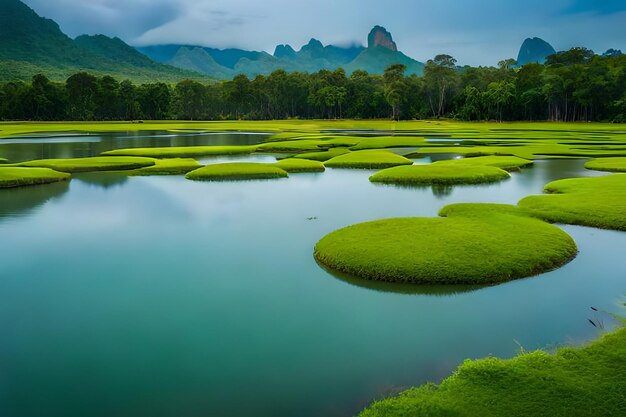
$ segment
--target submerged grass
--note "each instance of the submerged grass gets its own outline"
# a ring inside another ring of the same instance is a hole
[[[218,156],[241,155],[250,154],[256,150],[256,146],[191,146],[189,147],[174,147],[152,148],[139,148],[121,149],[104,152],[102,155],[109,156],[131,156],[157,158],[183,158],[209,156]]]
[[[524,353],[512,359],[504,360],[493,358],[467,361],[439,385],[427,384],[417,388],[412,388],[395,397],[375,402],[358,415],[362,417],[455,416],[463,417],[486,416],[626,416],[626,367],[623,362],[626,355],[626,329],[622,328],[611,334],[606,334],[599,340],[583,348],[561,348],[552,355],[542,351]]]
[[[324,266],[333,270],[368,280],[418,284],[473,284],[478,285],[493,284],[535,275],[561,266],[571,260],[578,252],[574,240],[559,228],[529,216],[517,207],[487,204],[453,205],[441,213],[446,218],[403,218],[382,220],[351,226],[331,233],[318,242],[314,251],[315,258]]]
[[[412,165],[413,161],[388,151],[374,150],[365,150],[361,151],[352,152],[337,156],[325,162],[325,167],[338,168],[367,169],[379,169],[407,165]]]
[[[202,181],[230,181],[243,180],[266,179],[275,179],[288,177],[288,173],[284,170],[270,164],[254,163],[226,163],[211,165],[192,171],[186,175],[186,179]]]
[[[0,167],[0,188],[11,188],[16,187],[51,183],[69,180],[71,176],[69,174],[55,171],[51,169],[45,168],[8,167]]]
[[[616,158],[610,158],[596,159],[589,162],[585,164],[585,168],[592,170],[604,171],[611,172],[626,172],[626,157],[618,157]]]
[[[414,185],[418,186],[427,185],[455,185],[488,183],[501,181],[509,178],[510,174],[504,170],[496,167],[489,166],[455,163],[446,161],[425,165],[402,166],[383,170],[370,177],[371,182],[378,183],[404,185]]]
[[[323,163],[318,161],[303,159],[290,158],[288,159],[284,159],[276,163],[272,164],[275,167],[277,167],[289,173],[296,173],[319,172],[325,172],[325,167]]]
[[[519,202],[519,206],[529,211],[535,216],[550,222],[570,224],[626,231],[626,174],[613,174],[605,176],[590,178],[580,178],[560,180],[546,185],[545,190],[549,195],[527,197]]]
[[[155,160],[150,158],[134,157],[113,157],[106,156],[102,157],[61,159],[35,160],[17,164],[18,166],[29,167],[38,167],[49,168],[57,171],[71,173],[122,170],[130,170],[142,168],[155,165]]]

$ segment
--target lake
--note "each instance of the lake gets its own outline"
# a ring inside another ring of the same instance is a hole
[[[541,193],[544,185],[556,179],[604,174],[585,170],[582,159],[540,161],[500,184],[447,188],[402,188],[369,184],[370,171],[330,170],[322,174],[294,174],[287,180],[220,183],[191,182],[181,177],[132,177],[111,173],[76,175],[70,183],[0,191],[0,415],[13,417],[82,416],[188,416],[327,417],[353,415],[374,399],[449,375],[464,359],[489,356],[512,357],[520,351],[583,343],[600,335],[587,319],[613,324],[608,314],[592,312],[591,307],[620,314],[626,287],[626,233],[571,226],[562,227],[577,241],[581,254],[565,267],[539,276],[483,289],[375,285],[331,275],[317,265],[312,255],[314,244],[327,233],[350,224],[389,217],[435,216],[441,207],[456,202],[515,203],[527,195]],[[264,140],[262,135],[208,134],[184,135],[145,133],[14,139],[0,142],[0,156],[14,160],[91,156],[110,149],[124,147],[250,144]],[[202,159],[207,163],[231,160],[273,161],[271,154],[247,157]]]

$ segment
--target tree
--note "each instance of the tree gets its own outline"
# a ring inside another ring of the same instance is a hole
[[[510,58],[498,62],[498,67],[502,70],[508,71],[516,67],[517,66],[517,62],[514,58]]]
[[[90,74],[84,72],[80,72],[69,77],[66,82],[66,90],[68,95],[69,109],[69,115],[71,119],[83,121],[88,120],[93,120],[96,104],[94,99],[97,89],[97,78]]]
[[[406,88],[404,81],[407,68],[404,64],[394,64],[385,69],[383,77],[384,81],[384,93],[387,103],[391,106],[392,112],[392,119],[397,121],[400,117],[400,106],[403,100],[403,93]]]
[[[499,82],[495,82],[490,84],[486,94],[487,99],[489,104],[495,106],[496,115],[499,121],[503,121],[503,108],[509,104],[515,96],[515,85],[509,81],[501,81]]]
[[[175,88],[174,97],[174,105],[177,118],[189,120],[196,120],[201,118],[206,101],[205,89],[203,85],[195,81],[189,80],[185,80],[178,83]]]
[[[455,88],[458,81],[458,75],[456,71],[456,60],[452,57],[448,55],[437,55],[433,60],[429,60],[426,65],[424,75],[426,83],[429,85],[430,89],[429,99],[433,116],[440,117],[445,114],[447,101],[449,96]]]

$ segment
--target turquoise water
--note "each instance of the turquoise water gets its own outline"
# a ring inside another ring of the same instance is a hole
[[[329,170],[323,174],[299,174],[286,180],[227,183],[196,183],[180,177],[126,177],[113,174],[78,175],[71,183],[0,191],[0,417],[36,416],[351,416],[374,399],[448,374],[464,359],[493,355],[509,357],[524,349],[549,348],[592,340],[599,332],[586,319],[600,319],[610,326],[609,315],[591,312],[590,307],[617,313],[626,291],[626,233],[565,226],[580,246],[580,256],[562,269],[536,277],[478,290],[427,288],[417,291],[340,279],[322,270],[311,257],[314,244],[325,234],[352,223],[395,216],[434,216],[441,207],[454,202],[485,202],[514,203],[526,195],[540,193],[544,184],[559,178],[601,174],[583,170],[583,160],[543,161],[498,185],[444,189],[411,189],[371,185],[366,171]],[[27,144],[0,144],[0,156],[22,145],[21,154],[30,157]],[[89,143],[61,143],[65,153],[72,156]],[[257,140],[253,137],[223,136],[219,143]],[[259,160],[272,160],[271,156],[254,156]]]

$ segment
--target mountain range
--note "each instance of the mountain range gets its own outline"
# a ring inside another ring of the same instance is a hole
[[[176,67],[209,75],[219,79],[227,79],[242,73],[250,77],[262,74],[267,75],[276,70],[283,69],[288,72],[315,72],[323,69],[332,70],[343,68],[349,73],[358,70],[364,70],[372,74],[382,74],[389,65],[400,63],[407,65],[407,73],[419,75],[423,74],[424,64],[409,57],[399,51],[390,33],[383,27],[376,25],[369,34],[367,47],[356,45],[344,47],[322,44],[318,39],[312,39],[297,51],[290,45],[278,45],[272,55],[265,52],[249,51],[238,49],[230,49],[222,50],[191,45],[160,45],[137,48],[138,50],[156,61]]]
[[[73,39],[64,34],[56,22],[42,17],[20,0],[0,0],[0,81],[17,80],[28,80],[35,74],[42,73],[54,80],[62,80],[79,71],[86,71],[98,75],[108,74],[120,79],[130,79],[136,82],[175,82],[184,79],[194,79],[202,81],[230,79],[237,74],[244,74],[250,77],[269,74],[276,70],[312,72],[342,68],[349,74],[357,70],[364,70],[371,74],[382,74],[389,65],[400,63],[407,66],[407,74],[422,75],[425,65],[400,52],[390,32],[380,26],[375,26],[368,35],[366,46],[356,44],[347,46],[323,45],[319,40],[313,39],[296,51],[291,45],[285,44],[276,47],[273,53],[235,49],[218,49],[194,45],[159,45],[134,48],[118,38],[112,38],[102,35],[83,35]],[[518,60],[520,65],[530,62],[542,62],[554,49],[543,40],[535,38],[524,41]]]

